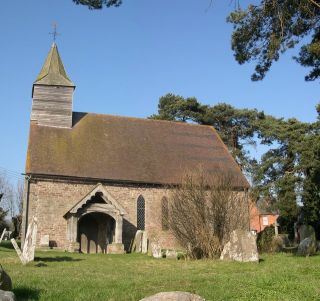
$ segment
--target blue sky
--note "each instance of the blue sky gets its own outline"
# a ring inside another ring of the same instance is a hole
[[[17,172],[24,171],[31,105],[31,94],[32,84],[39,72],[52,43],[52,37],[48,34],[52,29],[52,23],[56,21],[60,34],[57,44],[68,75],[77,86],[74,97],[74,111],[93,112],[128,116],[145,117],[157,112],[157,106],[159,97],[169,92],[186,96],[194,96],[204,103],[211,104],[226,102],[240,108],[256,108],[278,117],[295,117],[303,121],[314,121],[316,117],[315,105],[319,102],[319,82],[306,83],[303,79],[308,70],[301,67],[291,59],[295,52],[291,51],[279,60],[263,82],[251,82],[250,78],[254,65],[241,66],[234,60],[230,45],[232,26],[225,21],[228,14],[233,8],[229,1],[214,1],[212,7],[207,11],[210,0],[124,0],[122,7],[93,11],[81,6],[77,6],[70,0],[29,0],[27,1],[5,1],[1,4],[0,19],[1,48],[0,97],[1,108],[0,129],[1,144],[0,151],[0,168],[5,168]],[[252,1],[242,0],[243,6]]]

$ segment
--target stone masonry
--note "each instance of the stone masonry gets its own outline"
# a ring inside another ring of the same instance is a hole
[[[67,237],[67,221],[64,216],[69,210],[91,191],[93,190],[97,183],[77,183],[65,181],[31,180],[30,187],[30,193],[28,211],[28,220],[34,215],[38,220],[38,226],[37,247],[40,246],[41,237],[49,235],[50,241],[48,245],[62,249],[67,249],[69,243]],[[103,186],[118,203],[124,208],[127,213],[124,217],[123,222],[123,231],[122,240],[127,251],[137,229],[137,199],[141,194],[145,200],[145,230],[147,230],[151,239],[154,237],[158,240],[162,248],[175,248],[177,245],[170,231],[163,231],[161,224],[161,201],[164,196],[169,197],[170,191],[164,188],[138,185],[123,185],[107,184]]]

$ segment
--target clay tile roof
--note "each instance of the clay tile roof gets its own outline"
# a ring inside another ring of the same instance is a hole
[[[49,52],[45,62],[37,78],[33,84],[44,85],[67,86],[75,87],[76,86],[72,82],[67,75],[58,51],[57,45],[54,42]]]
[[[175,184],[180,182],[185,170],[192,170],[200,166],[208,173],[213,173],[218,170],[223,170],[234,175],[238,182],[233,185],[240,187],[248,187],[249,185],[242,173],[213,127],[165,121],[123,117],[86,113],[73,113],[74,125],[72,129],[68,129],[40,126],[31,123],[26,169],[26,173],[33,174],[68,176],[117,181],[125,181],[138,183],[163,184]]]

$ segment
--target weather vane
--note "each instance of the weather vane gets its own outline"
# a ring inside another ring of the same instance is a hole
[[[57,36],[60,35],[57,31],[57,24],[55,22],[52,24],[53,28],[53,32],[48,33],[51,35],[52,35],[54,44],[56,41]]]

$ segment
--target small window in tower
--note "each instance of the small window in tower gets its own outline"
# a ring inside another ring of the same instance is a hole
[[[142,195],[140,195],[137,200],[137,230],[145,230],[145,201]]]
[[[169,228],[169,210],[168,199],[165,197],[163,197],[161,201],[162,211],[162,230],[168,230]]]

